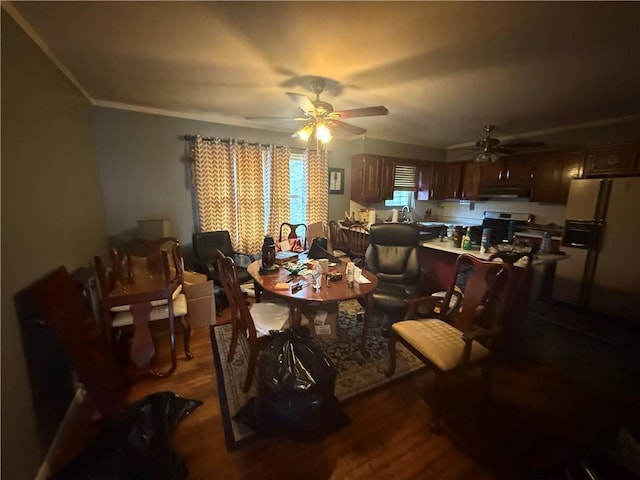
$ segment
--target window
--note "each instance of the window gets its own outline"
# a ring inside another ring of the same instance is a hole
[[[306,223],[307,199],[307,183],[305,180],[304,155],[297,153],[291,153],[289,161],[290,173],[289,177],[290,187],[290,222],[294,224]],[[264,227],[266,233],[268,230],[269,207],[270,191],[270,180],[266,174],[264,180],[265,200],[266,198]],[[266,165],[266,158],[263,152],[263,165]]]
[[[290,201],[291,223],[298,224],[306,224],[307,198],[307,183],[305,179],[303,154],[291,153],[289,162],[290,170]]]
[[[385,206],[390,207],[413,207],[414,198],[414,194],[416,187],[416,169],[414,165],[403,165],[397,164],[394,169],[394,187],[393,198],[389,200],[385,200]]]

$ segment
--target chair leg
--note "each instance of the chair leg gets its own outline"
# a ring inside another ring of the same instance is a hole
[[[184,351],[186,360],[190,360],[193,359],[193,355],[190,349],[190,342],[191,328],[190,323],[187,317],[183,315],[179,318],[183,329],[183,335]]]
[[[252,383],[257,361],[257,344],[249,347],[249,354],[248,365],[246,374],[245,378],[245,382],[243,386],[243,392],[247,392],[250,388]]]
[[[436,371],[435,376],[436,376],[432,418],[429,426],[434,434],[441,434],[441,413],[447,381],[447,373]]]
[[[239,335],[239,329],[236,324],[236,320],[231,320],[234,322],[232,328],[232,333],[228,355],[228,362],[231,362],[235,354],[237,346]]]
[[[396,366],[396,345],[398,336],[392,329],[388,338],[388,346],[389,362],[387,370],[385,372],[386,377],[390,377],[394,374]]]

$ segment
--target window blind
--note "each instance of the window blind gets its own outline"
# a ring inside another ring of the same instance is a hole
[[[399,191],[415,191],[416,187],[416,167],[413,165],[406,165],[396,164],[394,170],[394,190]]]

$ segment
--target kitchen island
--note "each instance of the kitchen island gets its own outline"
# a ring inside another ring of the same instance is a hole
[[[557,254],[535,254],[529,273],[523,268],[527,262],[519,261],[514,264],[514,287],[513,296],[505,312],[505,327],[510,338],[518,334],[520,324],[527,314],[530,298],[536,299],[550,290],[555,270],[555,264],[568,256]],[[445,290],[449,287],[454,277],[454,268],[457,257],[461,254],[468,253],[485,260],[489,259],[491,253],[480,253],[479,247],[475,246],[470,250],[465,250],[459,247],[454,247],[452,241],[429,240],[421,242],[419,256],[423,274],[423,292],[433,292]],[[534,270],[536,270],[536,280],[534,283]]]

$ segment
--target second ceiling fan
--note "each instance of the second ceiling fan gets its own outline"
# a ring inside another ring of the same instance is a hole
[[[338,129],[356,135],[364,134],[367,130],[342,121],[342,119],[360,117],[388,115],[388,109],[383,106],[377,106],[335,111],[330,103],[320,100],[320,95],[325,89],[325,79],[317,78],[311,81],[311,87],[316,96],[314,100],[302,94],[287,92],[288,96],[293,99],[302,111],[302,115],[291,117],[245,117],[249,120],[280,119],[303,121],[307,123],[293,134],[307,141],[314,135],[320,143],[328,143],[333,137],[330,129]]]
[[[487,136],[477,141],[476,141],[474,149],[480,149],[480,152],[475,156],[475,160],[479,162],[496,161],[499,155],[506,155],[516,153],[521,149],[526,148],[538,148],[546,146],[546,143],[542,142],[526,142],[507,144],[500,144],[500,140],[490,136],[496,126],[492,125],[488,125],[484,127]]]

